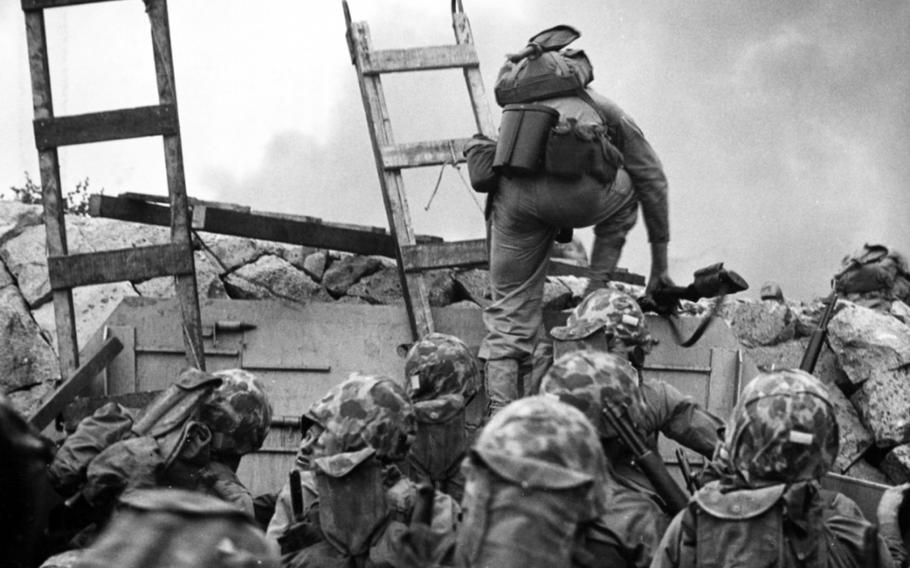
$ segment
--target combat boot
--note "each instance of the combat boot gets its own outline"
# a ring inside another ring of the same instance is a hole
[[[488,400],[487,420],[502,408],[520,396],[518,383],[519,379],[519,361],[515,359],[494,359],[485,361],[485,387]]]

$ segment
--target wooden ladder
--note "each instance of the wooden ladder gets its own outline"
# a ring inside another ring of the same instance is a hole
[[[357,74],[391,233],[395,242],[399,271],[413,336],[417,339],[434,330],[427,286],[423,272],[434,269],[483,265],[488,262],[486,239],[426,244],[416,241],[410,218],[401,170],[405,168],[425,167],[464,162],[463,149],[470,138],[437,140],[398,144],[394,141],[381,81],[381,74],[462,68],[478,132],[495,138],[495,129],[486,97],[469,22],[460,0],[453,0],[451,5],[452,21],[456,43],[449,45],[404,49],[372,50],[368,25],[364,22],[352,22],[347,2],[343,1],[349,49]]]
[[[98,2],[103,0],[20,0],[25,18],[33,98],[35,139],[39,157],[47,243],[49,281],[53,297],[61,375],[67,382],[57,391],[74,390],[73,378],[89,382],[94,375],[83,370],[92,363],[98,365],[97,356],[80,366],[72,292],[73,288],[96,284],[174,275],[183,320],[181,330],[188,364],[204,369],[205,365],[199,304],[191,241],[167,8],[166,0],[144,0],[151,25],[151,34],[159,97],[159,105],[77,115],[54,117],[44,16],[45,9]],[[68,254],[67,238],[57,149],[62,146],[142,137],[162,135],[163,141],[170,208],[171,243],[167,244],[80,254]],[[119,349],[102,349],[111,359]]]

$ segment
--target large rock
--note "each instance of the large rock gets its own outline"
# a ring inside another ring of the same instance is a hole
[[[332,263],[324,273],[322,283],[326,290],[335,298],[345,295],[347,291],[351,286],[362,278],[377,272],[383,268],[383,262],[375,257],[353,255],[341,259]]]
[[[862,385],[850,398],[863,420],[873,434],[877,446],[884,447],[910,442],[910,370],[910,366],[890,371],[877,371],[867,380]]]
[[[892,316],[847,302],[841,302],[844,306],[832,319],[828,327],[828,339],[838,357],[841,366],[853,383],[860,384],[877,374],[886,373],[901,366],[910,364],[910,328]]]
[[[5,242],[19,235],[26,227],[43,224],[43,211],[42,206],[24,204],[16,201],[0,200],[0,244]]]
[[[50,396],[55,391],[56,387],[52,381],[47,381],[33,386],[33,387],[12,392],[7,395],[13,407],[24,416],[31,417],[40,407],[46,398]]]
[[[842,472],[857,460],[874,442],[872,434],[863,423],[856,409],[844,393],[840,390],[836,382],[840,372],[836,365],[836,358],[830,350],[825,347],[820,355],[813,374],[825,384],[834,407],[836,417],[839,427],[839,452],[833,468],[837,472]],[[747,349],[746,354],[761,372],[770,372],[776,369],[797,368],[807,347],[808,338],[802,340],[790,341],[773,346],[764,346]]]
[[[902,444],[891,449],[885,456],[880,465],[880,469],[884,472],[893,484],[901,484],[910,482],[910,444]]]
[[[169,242],[169,230],[164,227],[106,219],[66,215],[66,223],[68,250],[70,254],[140,247],[155,244],[164,244]],[[33,308],[49,300],[51,295],[47,272],[46,251],[46,234],[43,224],[26,228],[21,234],[0,246],[0,255],[15,278],[23,295],[28,303]]]
[[[488,270],[476,269],[455,272],[453,276],[457,292],[455,296],[461,300],[469,300],[484,308],[490,305],[492,301],[492,294],[489,274]]]
[[[221,279],[222,269],[211,257],[209,253],[203,250],[193,252],[197,283],[197,293],[200,301],[211,298],[227,298],[228,294]],[[176,290],[173,276],[164,276],[140,282],[134,284],[136,290],[142,297],[161,298],[168,298],[176,296]]]
[[[737,300],[732,302],[727,302],[721,309],[720,315],[728,322],[741,343],[748,346],[772,345],[791,339],[795,336],[795,316],[785,303],[770,300],[754,301]]]
[[[458,300],[457,289],[453,276],[454,271],[449,269],[444,270],[430,271],[425,274],[427,280],[429,300],[431,306],[436,307],[441,307],[448,306]]]
[[[302,270],[317,282],[321,282],[328,264],[328,255],[327,251],[316,251],[304,258],[303,263]]]
[[[400,278],[397,268],[386,267],[362,279],[348,288],[347,295],[360,298],[371,304],[391,305],[404,303]]]
[[[35,385],[60,379],[58,360],[52,348],[33,319],[25,302],[5,268],[0,263],[0,343],[3,347],[0,351],[0,392],[5,394],[29,388]]]
[[[546,279],[544,286],[542,305],[544,310],[560,311],[572,307],[573,292],[568,286],[557,280]]]
[[[124,282],[119,282],[81,287],[73,289],[73,303],[76,322],[77,342],[79,348],[84,347],[94,334],[104,323],[113,311],[125,297],[139,296],[131,284]],[[47,334],[50,338],[55,352],[59,353],[53,303],[47,303],[32,311],[32,315],[37,323]]]
[[[251,264],[243,266],[227,275],[224,280],[225,287],[232,297],[246,299],[259,299],[274,298],[304,304],[320,294],[323,288],[302,271],[298,269],[282,258],[272,255],[264,255]]]

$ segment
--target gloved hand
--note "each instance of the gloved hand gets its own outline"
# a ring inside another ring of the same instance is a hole
[[[318,519],[318,507],[313,507],[303,519],[296,521],[288,526],[284,533],[278,539],[280,550],[282,556],[289,554],[295,553],[316,543],[324,540],[324,536],[321,531]]]

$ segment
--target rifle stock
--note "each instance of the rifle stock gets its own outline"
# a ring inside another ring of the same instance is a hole
[[[644,443],[635,431],[612,407],[608,400],[603,400],[603,414],[608,423],[618,435],[621,441],[633,455],[635,461],[654,487],[657,492],[664,501],[667,509],[670,514],[674,515],[688,505],[689,498],[670,475],[661,457]]]
[[[833,291],[826,301],[826,307],[816,327],[813,331],[808,345],[798,368],[809,373],[813,373],[816,364],[827,335],[827,327],[834,314],[834,309],[837,303],[837,292]]]

